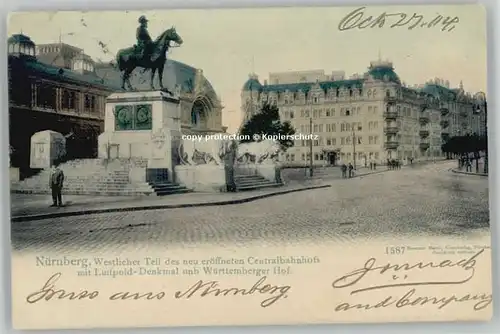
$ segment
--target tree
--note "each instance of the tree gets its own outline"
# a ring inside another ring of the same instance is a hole
[[[295,134],[295,130],[289,121],[281,122],[279,114],[279,110],[277,106],[271,105],[266,103],[261,108],[260,112],[252,116],[248,122],[244,124],[239,134],[246,137],[239,142],[248,142],[261,141],[254,137],[256,134],[261,136],[265,135],[270,136],[278,135],[282,138],[277,139],[285,152],[290,147],[294,146],[294,140],[288,137]]]
[[[476,169],[479,170],[479,164],[480,152],[487,150],[487,141],[486,137],[477,135],[476,134],[472,135],[469,134],[464,136],[455,136],[450,138],[447,142],[442,145],[442,151],[446,153],[452,153],[461,157],[462,158],[469,158],[472,153],[473,157],[476,161]]]

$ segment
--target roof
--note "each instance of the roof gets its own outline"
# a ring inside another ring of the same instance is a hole
[[[164,87],[173,91],[176,85],[181,85],[181,91],[185,93],[193,93],[195,89],[195,81],[197,69],[184,63],[169,59],[166,62],[163,73],[163,81]],[[121,74],[117,68],[109,64],[103,63],[97,63],[95,67],[96,74],[100,77],[104,79],[107,84],[116,87],[121,87]],[[142,75],[142,69],[136,69],[132,74],[130,80],[133,87],[139,90],[150,90],[150,71]],[[215,95],[215,90],[209,81],[205,77],[203,83],[205,91],[210,91]],[[157,76],[155,77],[155,86],[158,87]]]
[[[368,74],[372,76],[374,80],[379,80],[384,81],[386,77],[388,79],[387,80],[398,83],[400,83],[400,79],[398,75],[395,72],[392,66],[374,66],[376,67],[371,67],[368,72]]]
[[[254,78],[249,78],[245,83],[243,86],[242,90],[245,91],[250,91],[255,90],[259,91],[260,90],[262,86],[258,79]]]
[[[64,60],[63,56],[58,52],[49,52],[51,53],[47,53],[39,54],[37,55],[37,59],[43,63],[50,64],[50,65],[55,64],[58,59]]]
[[[452,99],[456,99],[458,91],[453,89],[450,89],[440,85],[427,83],[420,91],[422,92],[440,99],[448,100]]]
[[[261,91],[264,92],[283,92],[288,91],[293,92],[297,92],[300,90],[306,93],[311,89],[311,87],[317,84],[324,90],[335,89],[342,87],[351,88],[360,88],[363,83],[363,79],[352,79],[348,80],[340,80],[332,81],[312,82],[300,83],[282,84],[266,85],[262,86]]]
[[[35,46],[34,42],[28,36],[21,34],[15,34],[8,38],[7,43],[10,44],[28,44],[32,46]]]
[[[26,74],[34,73],[39,76],[46,76],[57,80],[70,82],[83,85],[91,85],[99,87],[106,90],[118,90],[119,87],[114,86],[92,73],[88,74],[82,74],[67,69],[63,69],[59,67],[42,63],[34,58],[21,57],[9,56],[9,67],[19,73],[18,71],[26,71]]]

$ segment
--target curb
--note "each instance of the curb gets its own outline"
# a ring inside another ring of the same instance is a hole
[[[452,172],[455,173],[459,174],[468,175],[484,177],[488,177],[488,174],[480,173],[466,172],[459,170],[455,169],[451,169]]]
[[[218,206],[239,204],[251,202],[257,200],[280,195],[297,192],[332,187],[328,183],[327,185],[311,186],[302,188],[285,190],[239,199],[214,202],[175,204],[168,204],[144,206],[120,208],[110,208],[60,212],[56,212],[43,214],[19,216],[11,217],[11,222],[21,222],[46,219],[55,218],[77,216],[104,213],[142,211],[164,209],[171,209],[195,207]]]

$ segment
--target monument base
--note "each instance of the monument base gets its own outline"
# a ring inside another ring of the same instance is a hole
[[[146,162],[144,167],[157,170],[168,170],[167,175],[172,175],[173,166],[181,135],[179,97],[171,95],[161,91],[149,91],[147,92],[133,92],[115,93],[109,96],[106,101],[105,124],[105,130],[99,137],[99,158],[108,160],[119,159],[139,159]],[[130,177],[135,180],[142,180],[146,177],[145,170],[133,170]],[[171,179],[167,181],[175,181]]]
[[[9,171],[10,175],[10,182],[19,182],[20,180],[20,173],[19,168],[10,167]]]
[[[226,192],[226,173],[223,165],[179,165],[175,167],[176,182],[181,185],[196,192]]]

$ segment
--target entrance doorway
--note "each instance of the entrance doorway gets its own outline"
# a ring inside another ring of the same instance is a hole
[[[328,161],[329,165],[334,166],[336,165],[337,159],[337,152],[328,152],[327,157],[328,157]]]

